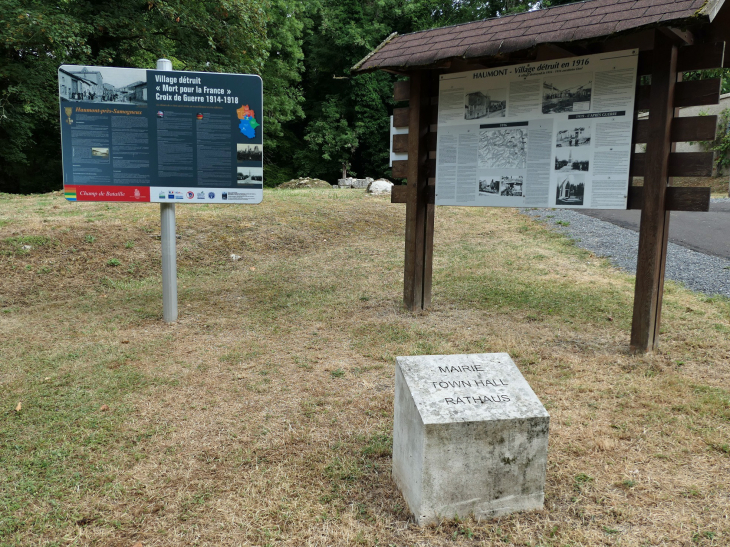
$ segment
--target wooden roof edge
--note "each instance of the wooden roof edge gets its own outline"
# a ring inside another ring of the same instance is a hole
[[[384,40],[373,50],[369,53],[361,60],[353,66],[351,70],[354,72],[359,71],[361,66],[366,62],[374,55],[378,52],[389,43],[396,37],[398,36],[398,32],[393,32]],[[373,68],[372,70],[377,70],[377,68]],[[369,69],[366,71],[370,71]]]
[[[727,7],[724,11],[730,15],[730,0],[710,0],[692,16],[672,21],[670,25],[665,21],[655,22],[615,32],[598,37],[560,42],[540,42],[528,47],[515,50],[504,50],[501,43],[498,52],[491,55],[477,56],[470,57],[468,49],[461,55],[438,59],[431,63],[420,65],[407,65],[397,66],[393,65],[381,66],[375,65],[360,69],[377,51],[373,51],[351,69],[357,73],[364,74],[380,70],[396,74],[406,74],[413,71],[440,69],[446,63],[461,60],[472,63],[479,63],[491,59],[499,60],[507,55],[534,50],[541,46],[549,45],[570,46],[581,46],[640,33],[661,27],[671,27],[685,30],[690,29],[699,22],[698,19],[710,18],[706,10],[709,2],[715,2],[720,8]],[[397,33],[393,33],[378,47],[378,51],[394,38]],[[508,63],[508,59],[502,59]],[[719,10],[714,13],[719,14]]]
[[[730,41],[730,0],[706,0],[699,2],[695,0],[694,5],[701,4],[691,15],[685,12],[684,16],[673,20],[667,19],[659,20],[599,36],[588,36],[575,40],[571,37],[563,41],[542,42],[538,35],[532,44],[528,44],[529,40],[507,40],[502,40],[497,47],[496,55],[515,53],[519,50],[529,50],[540,44],[582,44],[599,41],[663,26],[680,27],[694,27],[698,23],[710,24],[714,29],[713,34],[717,40]],[[488,59],[494,55],[475,55],[477,47],[468,46],[463,52],[453,51],[453,55],[442,57],[434,50],[433,59],[428,59],[428,55],[420,55],[420,61],[412,62],[408,59],[390,54],[383,55],[383,49],[390,52],[400,44],[400,39],[413,35],[426,34],[447,29],[502,19],[524,16],[524,12],[477,21],[418,31],[400,35],[394,33],[389,36],[374,50],[352,67],[352,71],[358,73],[367,73],[379,70],[395,73],[402,73],[414,70],[431,69],[450,60],[468,60],[478,58]],[[592,0],[583,0],[573,4],[549,7],[537,11],[546,15],[563,11],[568,7],[590,4]]]
[[[726,0],[708,0],[705,4],[700,10],[701,13],[706,14],[709,18],[712,23],[723,8],[730,10],[730,2],[726,2]]]

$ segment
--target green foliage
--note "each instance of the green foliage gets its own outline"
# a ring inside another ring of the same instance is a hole
[[[715,139],[711,141],[700,141],[703,148],[716,152],[715,159],[716,164],[719,172],[730,167],[730,108],[725,108],[718,116],[718,125]],[[702,116],[707,115],[707,113],[703,111],[698,115]]]
[[[0,0],[0,191],[19,193],[47,191],[61,186],[60,143],[57,80],[57,67],[64,63],[127,67],[153,68],[157,58],[166,57],[172,60],[175,69],[262,74],[271,42],[267,38],[269,0],[126,0],[122,2],[73,0]],[[282,108],[279,120],[285,119],[291,109]],[[271,0],[276,8],[282,7],[285,0]],[[286,73],[278,76],[286,82]],[[276,9],[272,9],[270,16],[275,17]]]
[[[353,175],[389,176],[389,116],[393,109],[392,86],[396,77],[383,72],[353,76],[350,68],[394,31],[401,34],[566,3],[562,0],[358,0],[126,0],[118,3],[112,0],[0,0],[0,191],[17,193],[40,192],[61,188],[61,169],[56,67],[63,63],[152,68],[159,57],[171,58],[174,69],[261,74],[264,83],[265,183],[273,186],[297,176],[314,176],[334,182],[341,174],[343,163]]]
[[[711,70],[693,71],[683,73],[683,81],[690,81],[708,79],[714,79],[718,78],[722,80],[721,85],[721,94],[730,93],[730,69],[725,69],[720,68]]]
[[[389,117],[395,104],[392,98],[392,87],[396,77],[383,72],[353,75],[350,68],[376,47],[394,31],[400,34],[498,16],[539,6],[539,2],[512,0],[485,1],[481,0],[371,0],[367,1],[315,0],[307,3],[302,15],[304,26],[303,37],[304,68],[301,84],[305,100],[303,107],[307,119],[288,124],[289,131],[276,145],[280,147],[270,159],[271,163],[281,166],[293,166],[293,176],[314,176],[333,182],[341,176],[343,163],[352,175],[377,177],[390,175],[389,163]],[[283,146],[283,140],[289,140],[289,145]]]
[[[718,170],[730,168],[730,108],[726,108],[720,113],[719,118],[718,129],[715,140],[710,142],[710,149],[716,152],[716,161]]]
[[[267,27],[268,41],[267,45],[268,55],[262,74],[264,89],[264,110],[265,152],[272,151],[285,145],[285,130],[283,126],[286,122],[305,117],[302,107],[303,97],[300,85],[303,66],[302,35],[304,26],[302,5],[294,0],[271,0]]]

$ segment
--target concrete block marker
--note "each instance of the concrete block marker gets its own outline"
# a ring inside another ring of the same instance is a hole
[[[457,517],[490,518],[518,511],[543,509],[549,426],[549,415],[507,353],[463,355],[396,357],[395,409],[393,443],[393,476],[419,526]]]

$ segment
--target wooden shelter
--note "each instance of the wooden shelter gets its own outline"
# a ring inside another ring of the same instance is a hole
[[[721,79],[681,80],[684,72],[730,67],[730,52],[725,56],[725,41],[730,40],[730,0],[590,0],[562,6],[403,35],[393,34],[352,69],[356,72],[382,70],[409,77],[395,84],[394,98],[410,104],[394,110],[394,127],[408,127],[408,134],[393,136],[393,152],[408,153],[408,160],[393,162],[393,178],[407,178],[407,185],[394,187],[392,202],[406,204],[404,304],[412,311],[430,306],[433,251],[435,167],[439,76],[443,74],[631,49],[640,50],[634,118],[641,111],[649,111],[648,119],[635,120],[632,145],[646,143],[646,152],[632,154],[630,176],[644,178],[643,186],[629,186],[628,209],[642,209],[631,342],[633,351],[649,351],[656,346],[660,322],[670,211],[708,211],[710,188],[671,187],[671,177],[712,176],[713,152],[675,153],[675,142],[713,140],[717,123],[716,116],[676,117],[678,107],[717,104],[720,96]]]

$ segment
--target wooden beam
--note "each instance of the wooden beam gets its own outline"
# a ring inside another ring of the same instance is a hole
[[[427,149],[429,152],[433,151],[434,153],[437,149],[437,128],[432,125],[429,133],[427,136]]]
[[[709,141],[714,139],[716,135],[717,125],[717,116],[711,116],[701,116],[678,118],[674,118],[672,122],[671,135],[672,142]],[[643,119],[635,122],[636,134],[633,144],[646,143],[648,139],[650,123],[648,119]]]
[[[653,52],[649,51],[640,51],[638,56],[637,75],[640,76],[650,75],[652,73],[653,61]]]
[[[430,123],[430,114],[431,80],[426,73],[419,71],[412,73],[410,78],[408,152],[407,171],[405,249],[404,280],[404,304],[408,310],[414,311],[428,307],[430,297],[432,258],[429,254],[433,248],[433,205],[429,205],[427,197],[428,179],[426,168],[427,155],[426,140]]]
[[[397,204],[401,204],[406,203],[407,195],[407,190],[408,190],[406,185],[394,185],[391,190],[391,203]]]
[[[726,0],[724,4],[716,15],[710,26],[710,35],[717,40],[730,41],[730,4]],[[730,68],[730,66],[726,66],[725,68]]]
[[[669,157],[671,150],[671,128],[677,83],[677,47],[670,38],[661,33],[656,33],[654,47],[654,67],[652,76],[649,138],[647,143],[646,164],[643,189],[644,197],[641,216],[634,305],[631,338],[631,350],[637,352],[645,352],[655,349],[658,340],[661,312],[664,268],[668,239],[669,213],[666,209],[666,198],[669,173]]]
[[[408,177],[408,160],[396,160],[392,162],[391,173],[393,178],[404,179]]]
[[[550,43],[543,44],[539,44],[537,48],[535,61],[539,62],[548,60],[575,57],[576,54],[562,46]]]
[[[603,43],[603,51],[619,51],[629,49],[638,49],[642,52],[652,50],[654,46],[654,39],[655,29],[648,29],[642,31],[616,36],[607,40]]]
[[[711,188],[707,187],[667,187],[666,196],[666,211],[673,211],[708,212],[710,204]],[[630,186],[629,189],[627,209],[633,210],[642,209],[644,197],[644,189],[640,186]]]
[[[393,123],[394,127],[398,128],[409,127],[409,107],[404,108],[394,108],[393,113]]]
[[[678,72],[683,72],[719,68],[723,66],[725,51],[725,46],[724,42],[718,42],[714,43],[699,44],[688,47],[682,48],[678,51],[678,61],[677,68]]]
[[[394,108],[393,112],[394,122],[394,127],[402,128],[403,127],[409,127],[410,113],[410,107],[405,107],[403,108]],[[438,124],[438,97],[433,98],[425,98],[426,103],[427,119],[428,124]]]
[[[673,177],[708,177],[712,176],[713,168],[713,152],[693,152],[679,153],[673,152],[669,154],[668,163],[668,176]],[[647,147],[647,154],[639,153],[633,154],[631,169],[631,177],[646,177],[647,170],[646,166],[650,161]]]
[[[681,48],[678,52],[677,71],[683,72],[719,68],[723,67],[724,62],[728,62],[725,53],[725,46],[724,42],[711,42],[713,43],[698,44]],[[652,73],[653,60],[654,58],[653,51],[641,51],[639,55],[638,66],[638,76],[648,75]]]
[[[393,161],[392,170],[392,176],[395,178],[407,178],[410,167],[410,148],[408,151],[409,156],[409,160],[397,160]],[[427,177],[435,177],[436,167],[436,162],[434,158],[429,155],[426,144],[424,142],[424,152],[426,155],[424,166],[425,172]]]
[[[408,101],[410,96],[410,81],[406,80],[394,82],[394,101]]]
[[[684,44],[690,45],[694,44],[694,36],[692,32],[687,30],[684,30],[672,27],[659,27],[658,31],[666,35],[671,40],[679,45]]]
[[[712,105],[719,103],[721,84],[721,79],[707,79],[705,80],[696,80],[676,83],[676,89],[674,97],[674,106],[679,107]],[[652,86],[646,85],[640,85],[638,91],[636,101],[638,110],[649,110],[652,104],[651,93]]]
[[[391,194],[391,203],[398,203],[403,204],[407,202],[407,185],[401,185],[399,186],[393,186]],[[435,179],[429,177],[428,181],[427,194],[426,199],[428,204],[435,204]]]
[[[395,134],[393,136],[392,149],[394,153],[408,153],[408,134]]]

